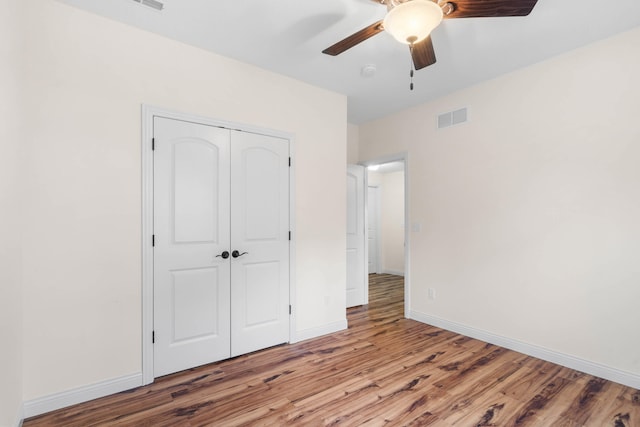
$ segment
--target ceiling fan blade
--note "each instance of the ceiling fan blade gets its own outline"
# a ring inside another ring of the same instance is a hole
[[[349,49],[375,35],[383,31],[382,20],[381,20],[357,32],[322,51],[322,53],[335,56]]]
[[[435,53],[430,36],[425,39],[413,45],[411,49],[411,53],[415,70],[419,70],[435,63],[436,63]]]
[[[537,0],[451,0],[450,3],[454,5],[454,10],[450,14],[445,16],[445,18],[460,18],[483,17],[497,17],[520,16],[525,16],[529,14],[537,3]]]

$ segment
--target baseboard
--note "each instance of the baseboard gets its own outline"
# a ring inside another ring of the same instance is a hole
[[[12,425],[15,427],[22,427],[24,417],[24,404],[20,404],[17,412],[15,420]]]
[[[28,418],[69,406],[128,390],[142,385],[142,373],[137,373],[89,385],[66,391],[61,392],[24,402],[24,418]]]
[[[381,274],[387,274],[400,276],[404,276],[404,271],[393,270],[383,269],[381,272]]]
[[[291,341],[291,343],[294,343],[314,338],[344,330],[348,328],[348,324],[346,318],[345,319],[337,322],[335,322],[315,328],[311,328],[296,332],[295,335]]]
[[[640,390],[640,376],[638,375],[562,353],[528,343],[502,336],[486,331],[443,319],[416,311],[410,310],[408,318],[467,336],[528,355],[589,374]]]

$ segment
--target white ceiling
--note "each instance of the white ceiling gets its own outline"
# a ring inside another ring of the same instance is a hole
[[[320,53],[323,49],[383,17],[387,8],[370,0],[324,0],[320,1],[284,0],[162,0],[166,8],[159,12],[130,0],[59,0],[64,2],[143,29],[347,95],[349,122],[359,124],[436,98],[446,94],[640,25],[640,0],[540,0],[529,17],[456,19],[446,20],[434,31],[432,37],[437,58],[436,64],[416,72],[414,92],[409,91],[410,56],[407,47],[398,43],[389,34],[381,33],[336,57]],[[367,64],[375,64],[377,71],[373,77],[361,77],[361,68]]]
[[[404,171],[404,161],[395,161],[391,162],[370,165],[367,170],[383,174]]]

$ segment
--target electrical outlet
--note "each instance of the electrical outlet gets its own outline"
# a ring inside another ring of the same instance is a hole
[[[435,300],[436,298],[436,292],[434,288],[428,288],[428,298],[432,300]]]

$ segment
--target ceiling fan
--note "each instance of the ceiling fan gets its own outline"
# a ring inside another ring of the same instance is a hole
[[[497,17],[526,16],[531,12],[538,0],[385,0],[372,0],[387,7],[387,13],[385,17],[325,49],[322,53],[335,56],[349,49],[375,35],[383,31],[387,31],[400,42],[409,45],[414,68],[419,70],[435,63],[436,59],[434,50],[430,35],[431,31],[437,27],[443,19],[482,17]]]

